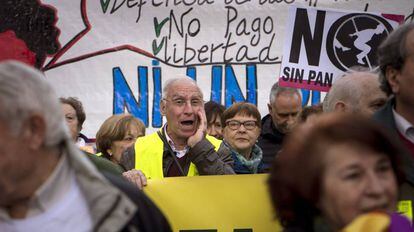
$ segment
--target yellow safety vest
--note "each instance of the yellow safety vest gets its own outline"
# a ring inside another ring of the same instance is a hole
[[[140,170],[144,173],[147,179],[159,179],[164,178],[163,169],[163,156],[164,146],[163,142],[156,132],[149,135],[143,137],[139,137],[135,143],[135,169]],[[214,145],[216,152],[219,148],[222,141],[208,135],[205,137]],[[191,162],[187,176],[195,176],[199,175],[196,166]]]

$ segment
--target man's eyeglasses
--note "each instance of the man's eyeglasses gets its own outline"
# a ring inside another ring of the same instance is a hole
[[[257,126],[256,121],[250,120],[251,121],[246,121],[242,122],[234,120],[231,120],[226,122],[226,127],[227,125],[230,129],[235,130],[239,129],[242,124],[246,130],[252,130],[256,128]]]
[[[187,100],[180,98],[170,100],[170,99],[163,98],[163,100],[170,102],[174,105],[178,107],[183,107],[188,102],[190,102],[191,106],[194,107],[199,107],[203,106],[203,102],[204,103],[202,99],[195,99]]]

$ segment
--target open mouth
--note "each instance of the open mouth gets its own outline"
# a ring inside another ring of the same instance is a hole
[[[195,122],[194,120],[183,120],[185,121],[181,121],[181,124],[184,126],[193,126]]]

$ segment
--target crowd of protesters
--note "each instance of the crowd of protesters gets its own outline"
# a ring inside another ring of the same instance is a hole
[[[86,115],[81,102],[74,97],[57,98],[41,72],[20,62],[8,61],[0,64],[0,169],[0,231],[24,231],[31,227],[41,231],[71,231],[75,228],[80,231],[171,231],[169,224],[158,208],[139,190],[148,185],[147,180],[181,176],[248,174],[269,173],[268,184],[270,196],[277,217],[285,231],[358,231],[357,227],[372,220],[389,220],[380,231],[414,231],[407,218],[396,213],[398,200],[414,202],[414,23],[399,26],[378,48],[379,73],[361,71],[345,74],[334,83],[324,100],[323,104],[303,107],[301,90],[283,87],[276,83],[270,89],[267,115],[262,117],[256,106],[246,102],[234,103],[227,108],[215,102],[204,103],[203,93],[195,81],[185,76],[171,77],[164,85],[159,109],[167,122],[156,132],[147,135],[142,121],[130,114],[113,115],[103,122],[96,134],[95,146],[90,146],[90,141],[81,132]],[[62,210],[66,205],[71,205],[70,210]]]

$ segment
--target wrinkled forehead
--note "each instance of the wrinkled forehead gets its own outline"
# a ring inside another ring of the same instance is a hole
[[[273,105],[274,109],[279,113],[295,113],[299,112],[302,108],[301,102],[300,98],[296,95],[279,95]]]
[[[336,143],[326,147],[322,153],[324,153],[323,159],[325,167],[334,166],[340,166],[345,167],[356,166],[362,163],[367,163],[367,161],[374,161],[370,164],[374,164],[384,160],[389,161],[390,159],[389,155],[385,153],[377,151],[368,145],[356,142],[349,141],[345,142]]]
[[[182,80],[184,81],[178,81],[172,84],[169,88],[167,97],[174,98],[185,98],[192,99],[196,98],[200,99],[204,98],[200,88],[194,83],[193,83],[189,81]]]

